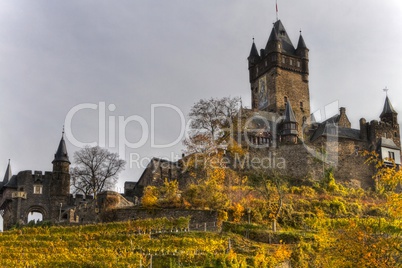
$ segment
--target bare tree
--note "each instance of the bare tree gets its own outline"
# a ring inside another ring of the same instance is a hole
[[[102,191],[113,188],[117,182],[118,174],[124,169],[125,161],[120,159],[117,153],[112,153],[105,149],[95,146],[97,147],[86,147],[74,153],[74,160],[75,166],[73,167],[71,172],[73,189],[75,193],[82,193],[86,195],[93,195],[95,196]]]
[[[190,111],[189,116],[191,120],[191,124],[190,125],[192,130],[188,139],[184,140],[184,144],[190,153],[195,152],[201,152],[206,149],[210,149],[217,145],[217,143],[225,138],[225,134],[229,133],[235,117],[238,113],[240,104],[240,98],[238,97],[230,98],[232,97],[225,97],[220,99],[213,98],[209,99],[202,99],[193,105]]]

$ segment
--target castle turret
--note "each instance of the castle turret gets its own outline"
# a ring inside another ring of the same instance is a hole
[[[398,124],[397,119],[397,113],[394,109],[387,95],[385,102],[383,110],[380,116],[380,118],[382,122],[389,123],[394,126]]]
[[[253,64],[257,63],[260,58],[259,53],[258,55],[258,51],[254,42],[254,38],[253,40],[253,43],[251,49],[250,54],[248,58],[249,63],[249,67],[255,65]]]
[[[308,67],[308,60],[309,62],[308,55],[309,49],[308,49],[300,32],[299,40],[298,43],[296,51],[296,53],[301,59],[301,67],[303,76],[302,77],[304,81],[308,81],[309,70]]]
[[[51,189],[51,195],[55,195],[55,196],[59,195],[68,196],[70,192],[70,178],[69,169],[70,163],[64,138],[64,130],[57,150],[55,154],[54,159],[52,162],[53,166],[53,179]]]
[[[281,141],[292,143],[297,143],[298,131],[298,124],[294,114],[293,110],[289,101],[287,101],[286,106],[285,113],[285,117],[281,125],[281,133],[280,131],[281,137]]]

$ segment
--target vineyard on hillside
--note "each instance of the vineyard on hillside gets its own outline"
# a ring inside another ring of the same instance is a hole
[[[273,266],[284,261],[290,257],[290,252],[286,245],[269,245],[248,240],[239,235],[229,233],[224,234],[209,232],[190,232],[186,229],[189,221],[186,217],[175,220],[158,219],[69,227],[58,226],[26,227],[5,232],[0,234],[0,267],[7,267],[251,267]]]

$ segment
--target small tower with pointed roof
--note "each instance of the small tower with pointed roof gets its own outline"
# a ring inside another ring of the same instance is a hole
[[[293,110],[289,101],[287,101],[285,111],[285,117],[281,124],[280,131],[281,140],[282,142],[293,143],[297,143],[298,133],[298,123],[295,117]]]
[[[397,113],[394,109],[387,95],[386,98],[384,105],[383,110],[380,116],[381,121],[389,124],[394,125],[398,124],[397,119]]]
[[[393,107],[390,100],[387,95],[385,101],[382,111],[380,115],[380,121],[374,120],[373,119],[370,123],[366,123],[363,130],[367,129],[367,135],[373,150],[375,148],[382,138],[387,139],[391,141],[399,148],[401,148],[400,135],[400,130],[398,122],[397,113]],[[362,122],[361,127],[362,129]],[[364,118],[363,121],[364,124]]]
[[[64,139],[64,130],[63,130],[61,139],[53,160],[52,162],[53,166],[53,179],[51,187],[51,194],[56,196],[60,195],[65,196],[70,194],[70,178],[69,167],[71,163],[68,156],[66,145]]]
[[[308,78],[309,74],[308,61],[308,49],[300,32],[297,48],[294,47],[285,28],[279,19],[274,24],[267,42],[265,48],[258,53],[257,47],[253,41],[249,57],[248,58],[249,72],[252,100],[252,108],[256,110],[272,112],[284,115],[287,101],[293,102],[293,111],[297,123],[301,126],[306,119],[310,116],[310,103]]]

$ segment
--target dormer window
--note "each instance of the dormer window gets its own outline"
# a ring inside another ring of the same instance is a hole
[[[395,160],[395,153],[390,151],[388,153],[388,158],[391,159]]]

